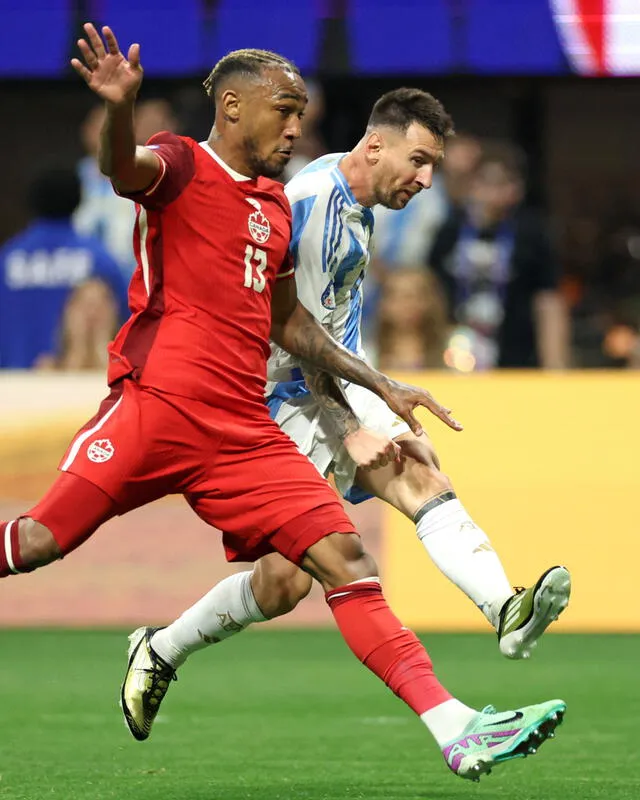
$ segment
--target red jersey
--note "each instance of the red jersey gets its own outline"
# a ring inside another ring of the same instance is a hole
[[[145,387],[198,400],[236,413],[265,413],[264,394],[271,322],[271,297],[274,280],[293,277],[293,267],[288,252],[291,233],[291,211],[281,183],[265,178],[244,179],[221,162],[207,144],[164,132],[153,137],[148,144],[161,159],[161,170],[154,184],[144,192],[128,195],[138,203],[134,239],[137,267],[128,290],[131,315],[110,346],[109,385],[128,375]]]

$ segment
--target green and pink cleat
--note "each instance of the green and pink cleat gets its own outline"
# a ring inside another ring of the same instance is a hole
[[[487,706],[468,726],[461,737],[445,746],[442,751],[447,764],[454,773],[463,778],[478,781],[481,775],[490,773],[493,767],[510,760],[535,754],[537,750],[546,740],[555,736],[555,729],[562,722],[567,705],[562,700],[553,700],[511,711],[499,712],[492,706]]]

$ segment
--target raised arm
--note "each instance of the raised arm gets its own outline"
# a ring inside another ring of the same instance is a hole
[[[454,430],[462,430],[462,426],[450,416],[450,410],[443,407],[425,390],[394,381],[376,370],[361,358],[347,349],[330,336],[320,323],[298,302],[295,279],[277,281],[274,286],[272,300],[272,320],[271,339],[293,355],[330,374],[365,387],[381,397],[393,411],[405,420],[415,434],[420,436],[422,429],[412,411],[418,406],[424,406]]]
[[[136,97],[142,81],[143,71],[140,62],[140,44],[131,44],[127,57],[121,52],[115,36],[107,25],[102,28],[103,40],[92,23],[85,23],[84,28],[88,40],[80,39],[77,43],[85,63],[75,57],[70,64],[95,94],[106,102],[106,118],[101,133],[99,163],[101,171],[112,180],[117,190],[124,193],[133,193],[151,186],[160,172],[161,162],[151,149],[136,146],[134,131],[134,109]]]

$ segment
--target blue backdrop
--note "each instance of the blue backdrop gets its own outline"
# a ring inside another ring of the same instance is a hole
[[[0,77],[62,77],[75,50],[75,40],[80,34],[83,20],[111,24],[124,50],[133,40],[142,43],[142,63],[148,76],[203,75],[228,50],[240,47],[260,47],[277,50],[293,59],[305,73],[315,73],[335,57],[343,71],[370,75],[472,73],[550,74],[570,71],[559,42],[548,0],[341,0],[119,0],[0,0]]]

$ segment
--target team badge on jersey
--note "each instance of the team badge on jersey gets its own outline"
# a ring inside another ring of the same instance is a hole
[[[336,306],[335,296],[334,292],[333,283],[329,283],[322,295],[321,298],[322,305],[326,308],[330,310],[335,310]]]
[[[248,226],[252,237],[258,244],[263,244],[269,239],[271,230],[269,221],[262,212],[260,203],[252,198],[245,198],[256,210],[248,216]]]
[[[99,439],[92,442],[87,449],[87,456],[89,460],[95,463],[103,463],[111,459],[115,452],[115,448],[114,447],[109,439]]]

